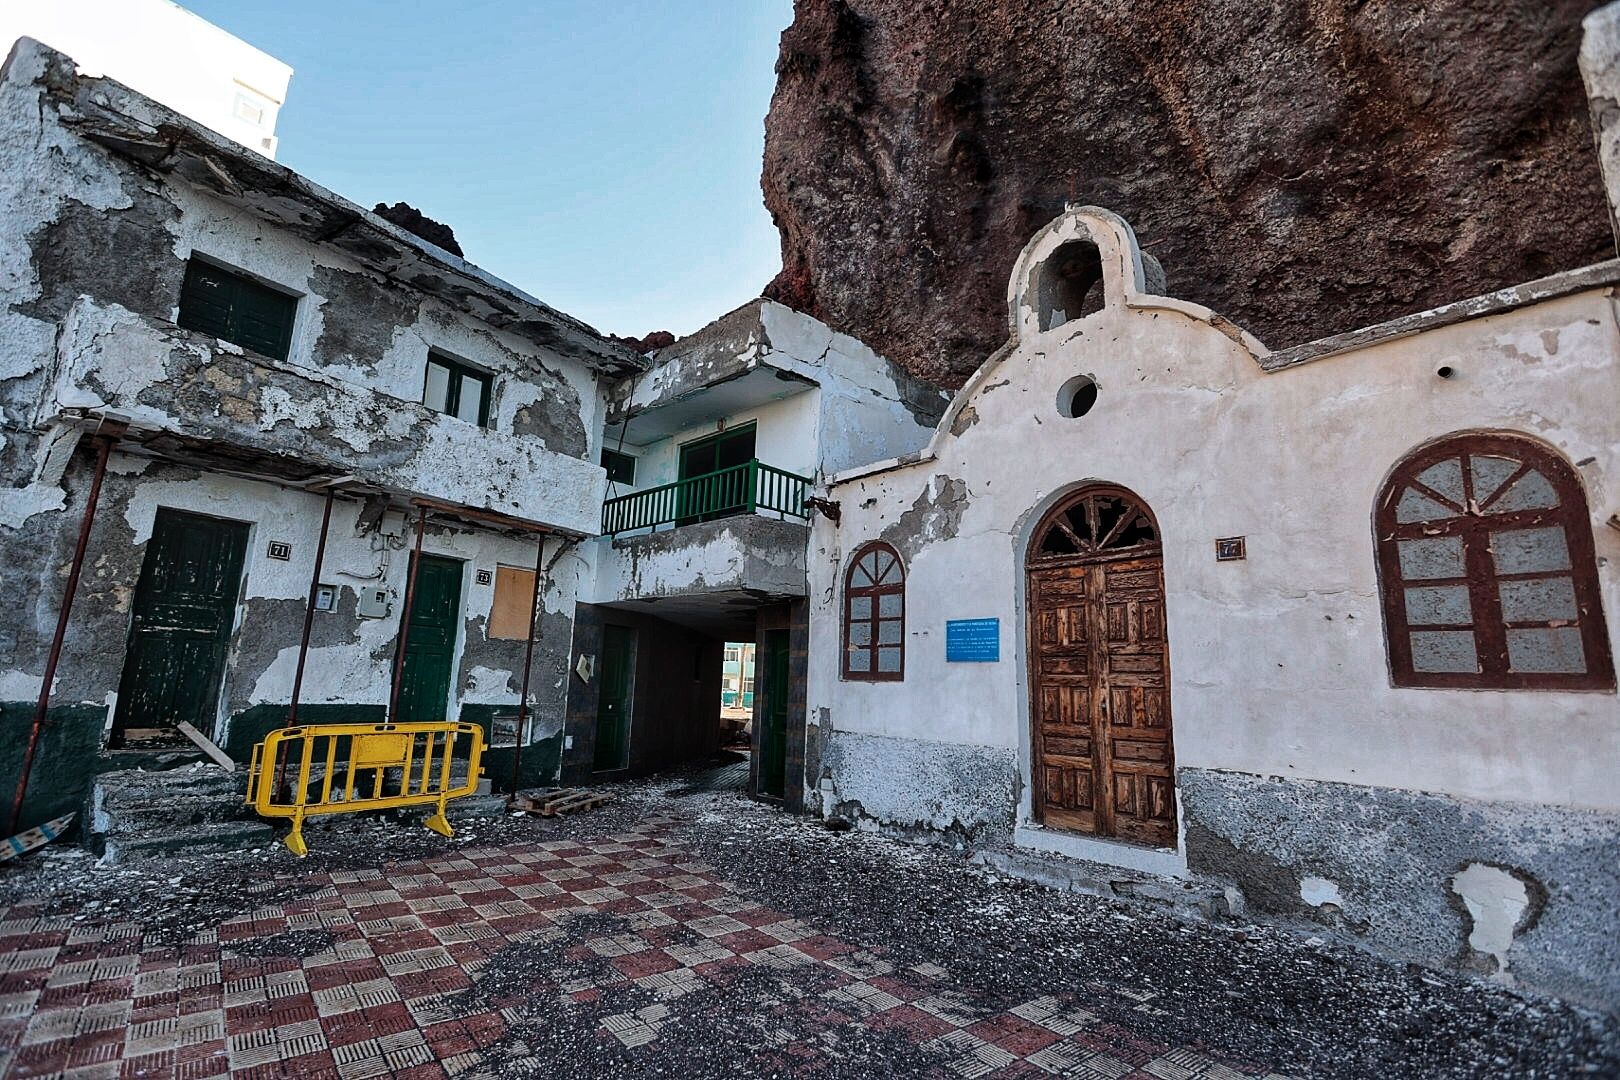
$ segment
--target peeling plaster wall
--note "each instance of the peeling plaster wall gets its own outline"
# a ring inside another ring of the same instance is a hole
[[[1418,444],[1472,428],[1524,431],[1554,446],[1578,467],[1590,505],[1608,637],[1620,641],[1620,533],[1602,523],[1619,508],[1620,334],[1610,292],[1597,287],[1365,345],[1322,360],[1263,371],[1264,347],[1214,314],[1176,300],[1142,295],[1141,265],[1127,226],[1110,215],[1074,211],[1032,242],[1008,292],[1016,336],[964,388],[920,461],[836,477],[827,494],[842,506],[842,521],[814,520],[809,566],[813,610],[809,712],[830,717],[829,748],[851,735],[915,742],[896,762],[920,760],[941,744],[1015,757],[1022,781],[1015,813],[1027,821],[1030,760],[1022,560],[1035,520],[1064,494],[1091,479],[1130,487],[1155,511],[1163,533],[1175,763],[1181,771],[1275,777],[1489,801],[1602,812],[1611,852],[1620,839],[1612,817],[1620,808],[1620,704],[1613,693],[1396,689],[1389,682],[1373,545],[1373,501],[1389,469]],[[899,549],[907,566],[906,680],[895,684],[842,681],[839,673],[842,572],[853,549],[881,536]],[[1097,237],[1109,275],[1103,311],[1040,332],[1028,282],[1045,253],[1089,231]],[[1001,620],[1001,663],[945,663],[945,621],[986,616]],[[840,770],[830,752],[838,798],[883,807],[895,781],[868,768]],[[1068,420],[1057,411],[1059,389],[1076,374],[1092,375],[1101,391],[1088,415]],[[1323,816],[1372,852],[1379,829],[1335,802],[1297,810]],[[1613,908],[1614,893],[1580,885],[1562,898],[1576,921]],[[1470,859],[1511,864],[1506,833],[1493,839],[1482,823]],[[1216,563],[1214,539],[1247,536],[1246,561]],[[1433,863],[1424,887],[1443,893],[1460,866]],[[945,818],[980,813],[976,796],[940,808]],[[1400,952],[1406,923],[1379,940]],[[895,824],[909,824],[914,812],[895,808]]]
[[[340,251],[305,240],[184,180],[159,176],[63,128],[74,77],[58,56],[24,41],[0,81],[0,154],[9,175],[36,178],[0,191],[0,290],[8,300],[0,319],[0,401],[4,401],[7,473],[17,486],[28,473],[52,404],[141,408],[143,420],[157,427],[188,423],[188,403],[165,394],[170,372],[158,357],[189,345],[195,366],[222,362],[244,350],[173,329],[186,258],[197,252],[300,296],[288,362],[251,358],[254,366],[302,377],[317,371],[332,392],[299,397],[269,378],[251,387],[235,418],[291,440],[354,446],[363,453],[381,438],[400,460],[420,455],[410,475],[376,476],[377,482],[406,489],[426,476],[444,477],[461,501],[477,504],[484,489],[512,486],[498,467],[535,474],[532,488],[508,492],[506,512],[541,501],[569,507],[561,526],[591,533],[603,482],[597,462],[603,406],[597,375],[576,359],[561,357],[361,266]],[[495,375],[489,432],[445,417],[427,424],[433,438],[406,439],[400,418],[419,414],[428,349],[438,350]],[[60,347],[80,376],[57,401],[43,402],[39,385],[55,354],[56,324],[66,320],[75,330]],[[15,525],[32,511],[53,506],[52,492],[24,488],[0,518]],[[122,395],[97,394],[81,377],[93,374],[98,350],[116,369]],[[164,330],[179,341],[140,341],[142,328]],[[100,93],[128,94],[109,82]],[[477,466],[494,464],[493,478]]]
[[[258,707],[277,706],[278,722],[289,699],[322,513],[323,497],[116,453],[111,461],[53,703],[112,706],[116,700],[134,588],[157,511],[166,508],[250,523],[242,585],[220,699],[217,733],[222,741],[234,741],[230,720]],[[301,699],[305,705],[385,706],[410,557],[409,537],[384,538],[361,502],[339,498],[334,505],[321,579],[339,589],[337,610],[315,613]],[[486,639],[484,629],[493,604],[494,586],[477,584],[476,571],[535,564],[534,540],[428,524],[423,552],[463,560],[462,609],[465,625],[457,641],[450,718],[469,705],[516,707],[524,642]],[[44,648],[53,627],[61,588],[44,588],[64,573],[74,537],[67,532],[24,534],[51,538],[49,549],[7,544],[6,584],[20,595],[37,595],[27,635],[14,632],[7,670],[0,672],[0,701],[30,700],[38,691]],[[576,583],[564,577],[546,591],[531,683],[531,703],[541,718],[534,734],[542,739],[560,730]],[[393,605],[387,618],[360,618],[356,613],[359,589],[386,587]],[[271,540],[290,544],[290,560],[268,558]],[[84,462],[73,479],[86,481]]]
[[[591,599],[595,603],[740,590],[775,596],[804,596],[806,585],[804,554],[809,532],[805,524],[794,519],[782,520],[755,515],[742,515],[634,536],[598,539],[590,543],[597,557]]]
[[[1522,982],[1601,1006],[1620,1002],[1620,942],[1614,934],[1614,900],[1620,896],[1620,865],[1614,860],[1620,815],[1517,803],[1473,801],[1408,791],[1182,768],[1179,778],[1190,868],[1238,886],[1250,911],[1303,929],[1336,931],[1371,947],[1408,955],[1434,967],[1460,967],[1504,982]]]
[[[919,450],[928,440],[948,398],[940,391],[913,378],[854,340],[778,303],[754,301],[655,354],[658,365],[644,375],[621,381],[613,393],[617,412],[633,409],[622,450],[638,458],[634,485],[611,484],[611,498],[677,481],[681,445],[727,430],[756,424],[756,457],[764,463],[806,477],[819,478],[858,464]],[[802,540],[797,553],[781,548],[787,533],[740,525],[704,533],[692,525],[676,529],[668,539],[635,544],[623,533],[617,542],[599,541],[593,554],[599,579],[595,594],[599,602],[713,590],[720,579],[783,596],[804,596]],[[797,377],[791,395],[728,413],[721,423],[707,420],[646,444],[636,444],[638,417],[658,408],[693,400],[760,366]],[[751,553],[736,544],[762,545]],[[621,447],[611,436],[607,445]]]
[[[74,425],[81,410],[113,409],[134,422],[124,448],[111,457],[52,700],[53,759],[38,768],[30,805],[61,812],[96,768],[116,704],[134,591],[156,511],[165,506],[252,525],[213,734],[236,755],[285,717],[324,500],[292,486],[312,476],[350,473],[394,496],[419,495],[593,534],[605,480],[597,459],[606,401],[584,328],[557,314],[555,339],[584,347],[568,357],[535,343],[544,328],[523,320],[539,303],[513,292],[510,332],[261,216],[254,207],[300,222],[311,191],[246,194],[244,206],[109,151],[64,126],[86,101],[143,115],[155,109],[113,83],[81,81],[64,58],[23,41],[0,76],[0,163],[17,182],[0,185],[0,585],[19,601],[0,617],[0,727],[20,740],[37,694],[91,474],[93,450]],[[408,536],[384,539],[376,528],[382,504],[336,501],[322,579],[340,588],[336,612],[315,614],[301,699],[308,719],[379,719],[386,706],[409,557]],[[423,550],[463,560],[462,613],[445,716],[484,722],[517,706],[524,643],[486,639],[494,587],[477,583],[478,570],[535,566],[534,539],[431,520]],[[277,361],[174,325],[186,260],[197,252],[300,296],[289,359]],[[524,757],[528,783],[557,775],[578,574],[563,573],[545,593],[530,690],[535,753]],[[489,430],[426,410],[420,403],[429,348],[491,372],[495,381]],[[358,590],[367,584],[389,589],[393,608],[385,619],[358,617]],[[291,560],[268,559],[270,541],[290,543]],[[491,296],[500,282],[463,265]]]
[[[1005,748],[978,747],[913,738],[895,738],[837,729],[837,715],[822,718],[820,766],[834,778],[830,797],[823,795],[823,814],[843,818],[859,827],[902,834],[933,833],[976,845],[997,844],[1010,838],[1019,779],[1013,753]]]

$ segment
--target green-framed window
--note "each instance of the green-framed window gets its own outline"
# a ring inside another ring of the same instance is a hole
[[[241,274],[193,257],[188,262],[181,293],[177,323],[184,328],[206,333],[278,360],[285,360],[289,353],[298,300],[296,296],[280,291]]]
[[[437,352],[430,352],[427,362],[422,401],[427,407],[484,427],[489,427],[492,375]]]
[[[636,460],[634,456],[604,447],[601,456],[601,464],[606,470],[609,481],[624,484],[634,484]]]

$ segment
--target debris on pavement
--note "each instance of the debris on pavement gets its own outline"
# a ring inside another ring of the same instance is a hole
[[[95,1062],[123,1061],[126,1075],[256,1075],[732,1078],[810,1073],[819,1077],[1155,1078],[1620,1076],[1620,1022],[1460,976],[1396,966],[1332,942],[1309,944],[1280,930],[1242,923],[1181,921],[1148,907],[1054,890],[996,873],[949,849],[913,846],[857,830],[837,832],[726,789],[712,790],[689,775],[603,786],[615,799],[582,816],[501,815],[447,839],[368,814],[329,829],[303,861],[276,846],[107,868],[78,848],[51,849],[0,876],[0,1073],[39,1076]]]

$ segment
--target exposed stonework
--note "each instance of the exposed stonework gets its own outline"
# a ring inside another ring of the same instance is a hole
[[[979,0],[925,6],[903,0],[797,0],[793,25],[782,35],[762,186],[782,236],[784,268],[767,293],[854,335],[915,373],[955,386],[1007,337],[1002,288],[1020,246],[1070,200],[1106,205],[1127,217],[1168,270],[1170,292],[1214,307],[1277,349],[1588,263],[1614,252],[1575,57],[1588,0],[1456,0],[1416,6],[1367,5],[1335,0],[1279,5],[1232,2],[1122,7],[1092,0],[1026,8]]]

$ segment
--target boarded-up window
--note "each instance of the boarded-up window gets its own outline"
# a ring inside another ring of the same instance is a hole
[[[1593,537],[1580,477],[1562,457],[1526,437],[1494,432],[1456,436],[1416,451],[1396,468],[1377,505],[1377,542],[1389,655],[1394,682],[1399,686],[1480,688],[1609,689],[1615,686],[1608,640],[1599,601]]]
[[[529,635],[535,578],[534,570],[499,565],[496,571],[493,602],[489,620],[487,637],[491,639],[526,640]]]
[[[859,549],[852,560],[846,576],[845,587],[843,676],[847,679],[865,681],[897,681],[904,677],[904,630],[905,622],[904,567],[897,552],[886,543],[874,542]]]

